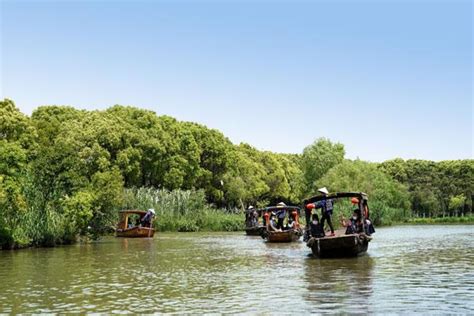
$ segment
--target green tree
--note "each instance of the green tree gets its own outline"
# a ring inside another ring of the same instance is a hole
[[[324,185],[324,182],[319,181],[326,173],[330,169],[343,161],[345,153],[344,146],[339,143],[332,143],[329,139],[323,138],[319,138],[310,145],[304,148],[301,160],[301,165],[304,175],[304,183],[305,193],[308,195],[315,193],[318,186]]]
[[[409,193],[405,186],[394,180],[378,169],[376,164],[357,160],[353,161],[345,160],[327,172],[320,181],[326,185],[331,192],[363,192],[368,193],[372,219],[376,225],[384,224],[388,224],[394,221],[403,221],[409,214],[410,204]]]
[[[460,213],[462,213],[462,209],[463,210],[466,198],[465,197],[463,194],[459,194],[461,195],[454,196],[450,198],[449,205],[449,210],[454,212],[457,216]]]

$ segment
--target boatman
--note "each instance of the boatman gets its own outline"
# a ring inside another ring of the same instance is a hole
[[[276,214],[278,219],[277,228],[281,230],[283,230],[284,226],[283,223],[286,216],[286,210],[284,209],[280,209],[282,210],[278,210]],[[279,208],[283,208],[287,206],[286,205],[284,202],[281,202],[277,204],[278,209]]]
[[[326,198],[329,193],[326,187],[324,187],[317,190],[325,197],[323,199],[315,204],[315,209],[321,208],[322,217],[321,218],[321,227],[324,231],[324,224],[326,219],[331,231],[331,234],[328,236],[335,236],[334,229],[332,224],[331,217],[333,213],[333,206],[334,202],[333,199]]]
[[[148,209],[146,214],[145,214],[141,220],[141,226],[146,227],[151,227],[152,220],[155,215],[155,210],[153,209]]]

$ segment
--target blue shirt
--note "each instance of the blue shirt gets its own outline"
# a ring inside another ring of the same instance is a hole
[[[333,203],[334,203],[333,199],[324,199],[316,203],[316,209],[321,207],[323,215],[325,213],[333,214]]]
[[[280,219],[284,219],[286,215],[286,210],[281,210],[277,212],[277,217]]]

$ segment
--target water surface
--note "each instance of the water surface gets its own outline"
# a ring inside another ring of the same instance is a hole
[[[197,312],[202,313],[220,312],[233,313],[415,313],[472,313],[474,309],[474,226],[403,226],[377,229],[366,256],[349,259],[317,259],[310,256],[310,250],[303,242],[287,244],[267,244],[259,237],[248,237],[240,233],[157,234],[154,239],[124,239],[110,237],[96,243],[50,248],[0,252],[0,313],[94,312],[169,313]]]

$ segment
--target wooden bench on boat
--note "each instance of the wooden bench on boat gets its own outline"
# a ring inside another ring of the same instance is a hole
[[[141,238],[149,238],[153,237],[155,232],[154,228],[150,227],[140,226],[142,225],[130,226],[129,223],[130,219],[130,215],[134,214],[139,216],[140,221],[146,215],[147,211],[137,210],[124,210],[120,212],[120,219],[116,229],[116,237]]]

